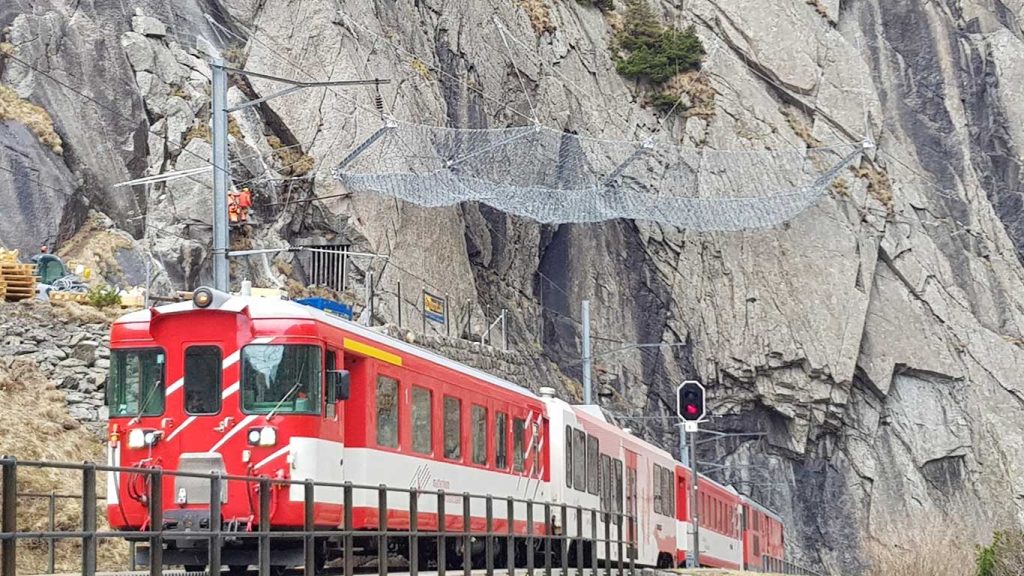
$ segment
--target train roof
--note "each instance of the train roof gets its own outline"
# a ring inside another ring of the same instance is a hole
[[[345,330],[365,339],[394,348],[402,352],[445,367],[533,399],[541,399],[529,389],[420,347],[318,309],[291,301],[249,296],[231,295],[224,303],[214,308],[206,308],[200,310],[217,310],[236,313],[245,313],[252,319],[297,319],[317,321]],[[119,318],[114,324],[150,322],[155,316],[184,313],[196,310],[191,300],[132,312]]]
[[[741,502],[748,504],[757,509],[761,512],[775,519],[781,523],[785,523],[779,514],[745,495],[740,494]]]

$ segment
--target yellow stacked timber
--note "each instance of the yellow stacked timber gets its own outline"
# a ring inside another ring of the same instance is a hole
[[[82,304],[87,304],[89,301],[88,294],[78,292],[56,291],[50,291],[48,295],[50,302],[76,302]]]
[[[36,292],[35,264],[20,263],[17,258],[18,254],[17,250],[13,251],[0,250],[0,279],[5,285],[5,291],[4,298],[9,301],[22,300],[35,297]]]

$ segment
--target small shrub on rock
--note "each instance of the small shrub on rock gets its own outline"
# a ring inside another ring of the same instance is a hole
[[[121,297],[118,289],[110,286],[97,286],[88,291],[88,298],[91,305],[97,308],[104,308],[112,306],[117,306],[121,304]]]

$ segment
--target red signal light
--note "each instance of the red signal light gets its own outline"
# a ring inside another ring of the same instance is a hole
[[[690,404],[685,407],[685,410],[688,415],[692,415],[694,416],[698,414],[699,410],[697,406],[692,404]]]

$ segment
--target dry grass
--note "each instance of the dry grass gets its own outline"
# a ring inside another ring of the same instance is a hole
[[[14,90],[6,86],[0,85],[0,121],[13,121],[23,124],[33,132],[41,143],[57,154],[63,154],[62,141],[59,135],[55,132],[52,119],[46,110],[19,97]]]
[[[706,75],[697,70],[692,70],[678,74],[665,83],[663,87],[663,92],[677,96],[684,94],[689,96],[691,104],[683,113],[683,117],[702,117],[707,118],[715,115],[715,91]]]
[[[797,112],[788,108],[782,112],[788,124],[796,136],[805,142],[808,147],[819,147],[822,142],[813,136],[813,129],[811,125],[804,121]]]
[[[517,0],[517,3],[526,13],[536,34],[540,35],[544,33],[553,33],[557,28],[551,20],[550,8],[545,0]]]
[[[187,147],[190,142],[195,139],[199,139],[208,143],[212,143],[212,132],[208,121],[196,118],[193,125],[185,135],[181,147],[183,148]]]
[[[424,62],[419,59],[414,57],[410,62],[411,67],[418,75],[424,79],[428,80],[432,80],[432,75],[430,69]]]
[[[34,363],[23,360],[15,360],[9,365],[0,362],[0,453],[13,455],[22,460],[79,462],[104,460],[104,443],[68,415],[64,393],[50,385]],[[19,467],[17,489],[20,494],[81,494],[81,472],[66,470],[48,470]],[[18,499],[18,531],[48,531],[47,499],[23,496]],[[42,573],[46,562],[46,542],[26,540],[18,543],[18,573]],[[81,527],[81,504],[79,500],[57,499],[54,529],[60,531],[74,531]],[[127,543],[111,541],[100,543],[100,564],[108,569],[126,566]],[[57,543],[57,570],[74,570],[80,567],[80,549],[77,543],[69,541]],[[97,475],[97,494],[105,494],[105,476]],[[101,529],[107,528],[102,500],[99,504]]]
[[[315,158],[304,153],[299,148],[293,147],[286,147],[277,136],[272,135],[267,137],[267,142],[274,151],[275,155],[281,163],[282,167],[280,173],[286,176],[296,177],[305,175],[315,167]]]
[[[854,174],[867,182],[869,194],[885,206],[891,212],[893,205],[893,196],[892,185],[888,175],[884,170],[880,169],[873,164],[867,163],[858,168],[851,168]]]
[[[841,177],[837,177],[831,182],[830,188],[835,195],[843,197],[849,197],[850,193],[849,184]]]
[[[975,572],[974,552],[959,530],[955,530],[945,521],[939,522],[918,522],[914,524],[922,530],[909,531],[905,533],[906,540],[897,545],[887,538],[880,541],[874,541],[865,546],[865,552],[872,566],[865,576],[974,576]]]

